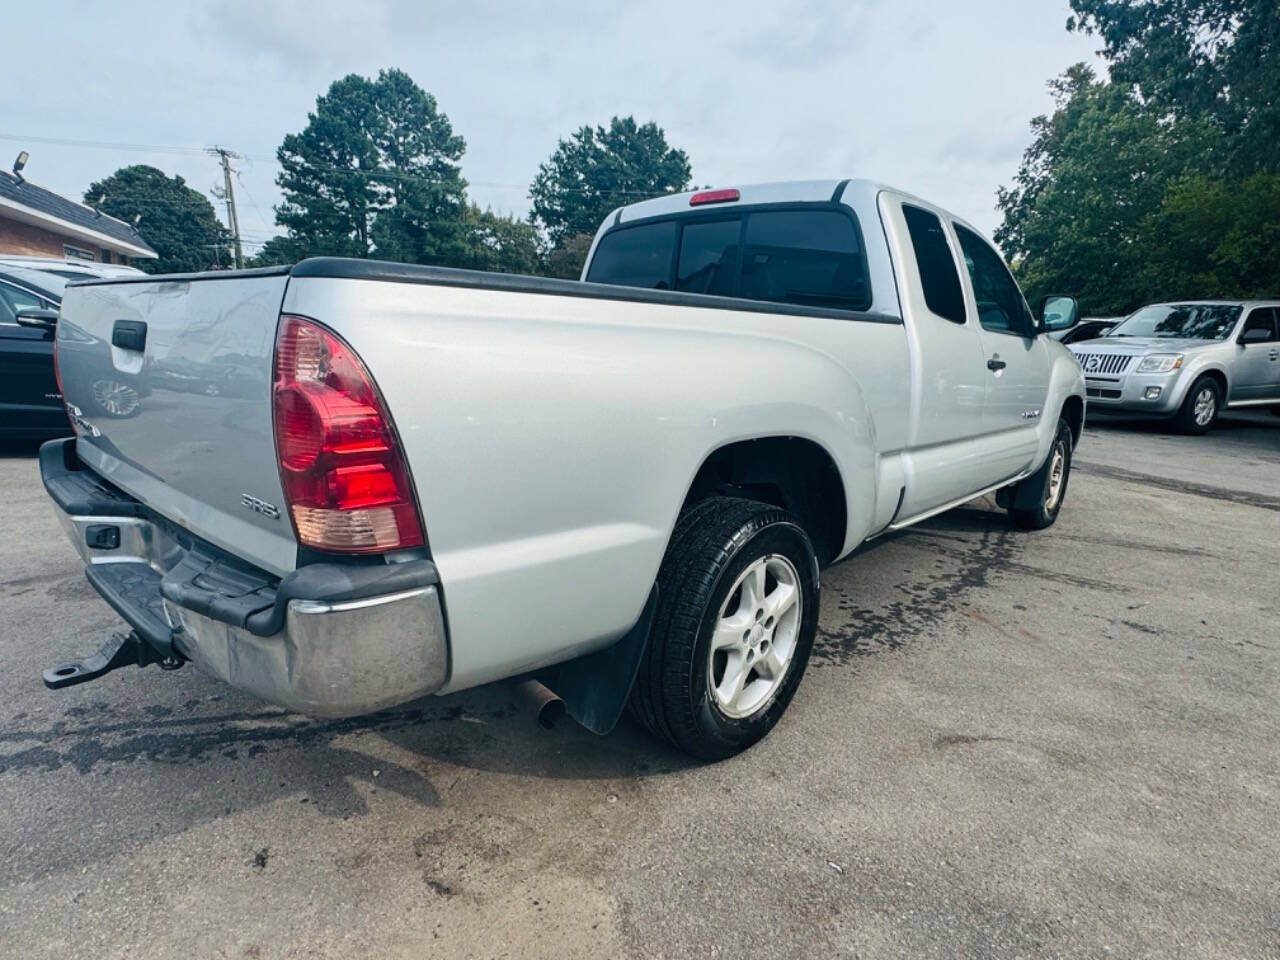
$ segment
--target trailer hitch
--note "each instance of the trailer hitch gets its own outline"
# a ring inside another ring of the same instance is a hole
[[[81,660],[68,662],[43,671],[43,682],[48,689],[59,689],[93,680],[114,670],[129,666],[144,667],[155,662],[163,669],[171,670],[179,668],[184,660],[175,655],[165,656],[139,637],[135,631],[127,634],[115,633],[106,641],[96,653]]]

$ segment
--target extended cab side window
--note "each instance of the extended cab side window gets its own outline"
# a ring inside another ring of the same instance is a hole
[[[1011,274],[998,253],[976,234],[959,224],[954,224],[972,284],[980,321],[984,329],[1027,337],[1035,336],[1035,324],[1026,303]]]
[[[596,248],[587,277],[588,281],[615,285],[667,290],[671,289],[671,273],[676,237],[677,223],[669,220],[615,230],[603,237]]]
[[[966,309],[957,267],[940,220],[936,215],[915,206],[903,204],[903,212],[911,239],[927,307],[935,314],[960,325],[966,323]]]
[[[864,310],[871,304],[871,293],[858,232],[851,217],[834,210],[782,210],[750,213],[747,222],[738,296],[754,300],[850,310]]]

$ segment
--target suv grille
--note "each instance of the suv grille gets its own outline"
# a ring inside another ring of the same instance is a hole
[[[1132,355],[1101,353],[1077,353],[1077,359],[1081,367],[1086,374],[1097,374],[1112,375],[1124,372],[1133,358]]]

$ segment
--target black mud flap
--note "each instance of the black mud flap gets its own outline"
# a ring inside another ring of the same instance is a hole
[[[590,731],[602,736],[611,733],[620,718],[635,680],[649,637],[657,607],[658,587],[654,584],[640,618],[631,630],[613,645],[603,650],[560,664],[538,674],[538,680],[562,698],[569,716]]]
[[[163,667],[171,669],[181,665],[182,660],[164,657],[150,644],[143,640],[134,631],[128,634],[114,633],[95,654],[81,660],[68,662],[43,671],[43,682],[48,689],[59,689],[94,680],[114,670],[130,666],[144,667],[152,663],[159,663]]]

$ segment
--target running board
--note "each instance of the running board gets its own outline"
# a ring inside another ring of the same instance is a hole
[[[937,515],[948,511],[971,501],[995,492],[1030,476],[1033,471],[1024,471],[998,483],[908,518],[891,524],[887,529],[891,531],[900,530]]]

